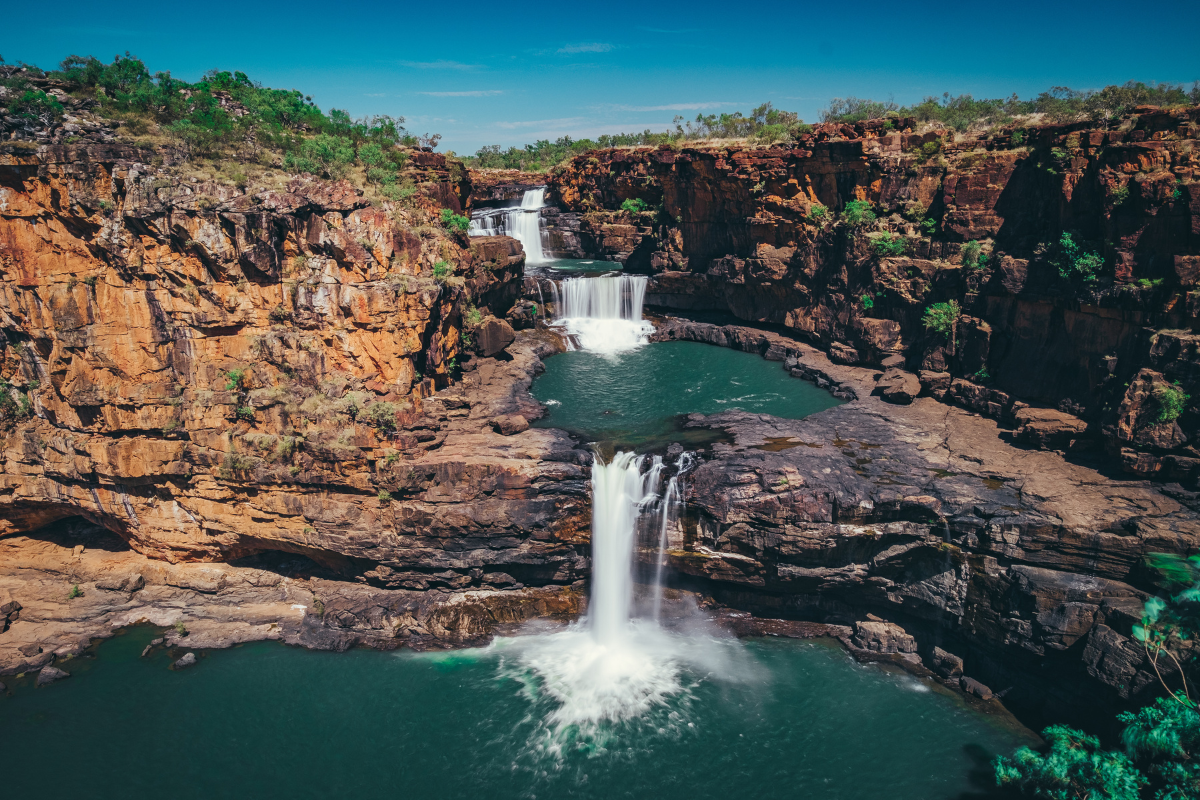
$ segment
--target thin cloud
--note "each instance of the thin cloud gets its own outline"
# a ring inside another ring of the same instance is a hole
[[[715,109],[724,106],[743,105],[739,103],[723,101],[711,101],[707,102],[685,103],[668,104],[652,106],[611,105],[599,108],[623,111],[645,112],[660,111],[681,111]]]
[[[611,43],[580,43],[576,44],[565,45],[556,51],[560,54],[599,53],[611,52],[616,47]]]
[[[449,60],[439,60],[430,62],[404,61],[398,62],[403,66],[419,69],[437,69],[470,70],[479,68],[483,65],[468,64]]]
[[[517,121],[505,121],[492,123],[494,127],[507,130],[512,130],[522,128],[540,126],[563,126],[580,123],[585,119],[581,117],[573,117],[571,118],[566,118],[543,120]]]
[[[445,91],[435,92],[431,91],[423,92],[417,92],[417,94],[438,97],[479,97],[500,95],[504,93],[502,90],[476,90],[472,91]]]

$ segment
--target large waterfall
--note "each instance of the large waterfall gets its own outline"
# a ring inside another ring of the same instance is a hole
[[[693,464],[690,453],[680,458],[664,490],[663,479],[666,468],[661,458],[619,452],[606,464],[597,457],[592,468],[592,591],[586,618],[559,632],[507,640],[500,646],[516,651],[522,666],[538,676],[542,688],[557,704],[546,720],[552,740],[596,733],[597,725],[631,719],[668,704],[673,696],[689,693],[682,671],[726,679],[753,674],[754,666],[743,664],[732,670],[731,661],[741,653],[736,641],[716,634],[696,618],[671,630],[659,623],[662,565],[669,535],[682,507],[681,474]],[[641,584],[647,602],[635,603],[637,584],[634,579],[638,552],[651,555],[649,582]]]
[[[538,187],[524,191],[520,206],[480,211],[472,214],[468,232],[470,236],[486,236],[507,235],[517,239],[521,242],[526,255],[526,264],[540,264],[545,262],[542,246],[541,231],[541,210],[544,206],[545,187]]]
[[[621,274],[598,277],[574,277],[551,283],[555,312],[554,324],[567,333],[568,347],[610,354],[632,349],[646,343],[654,327],[642,317],[644,299],[648,281],[646,276]]]

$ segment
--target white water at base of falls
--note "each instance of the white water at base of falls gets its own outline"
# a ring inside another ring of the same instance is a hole
[[[507,235],[517,239],[521,242],[526,255],[526,263],[534,265],[546,262],[543,252],[541,236],[541,210],[545,204],[545,186],[524,191],[520,206],[483,212],[478,216],[472,215],[468,231],[468,236],[486,236]]]
[[[554,325],[562,329],[567,336],[568,347],[607,354],[614,354],[633,349],[647,343],[654,327],[642,318],[644,298],[648,282],[646,276],[621,274],[596,277],[572,277],[551,284],[555,310]]]
[[[644,526],[661,554],[666,537],[665,520],[672,516],[661,509],[661,503],[683,504],[675,477],[660,495],[663,461],[620,452],[607,465],[596,458],[592,468],[593,519],[592,528],[593,569],[591,594],[586,618],[557,632],[495,640],[494,647],[504,654],[513,654],[517,667],[508,674],[523,680],[532,699],[547,697],[555,703],[545,720],[546,743],[540,746],[554,752],[581,739],[603,738],[602,726],[629,721],[670,703],[672,697],[687,695],[697,679],[754,680],[759,674],[754,664],[747,661],[737,640],[717,632],[699,618],[686,619],[683,625],[672,629],[662,628],[657,617],[659,603],[654,601],[652,618],[634,616],[634,557],[638,544],[638,530]],[[691,466],[690,458],[678,461],[680,469]],[[651,588],[656,594],[662,589],[657,580]]]

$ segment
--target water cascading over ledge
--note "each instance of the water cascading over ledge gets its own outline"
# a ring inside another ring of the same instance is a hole
[[[508,235],[519,240],[526,254],[526,263],[532,265],[540,264],[545,262],[542,245],[541,224],[541,211],[544,205],[546,187],[538,187],[524,191],[520,206],[479,211],[472,214],[468,232],[469,236],[489,236]]]
[[[643,319],[643,306],[648,280],[646,276],[621,274],[596,277],[575,277],[549,283],[555,308],[553,325],[562,329],[566,335],[569,348],[612,354],[633,349],[648,342],[653,326]]]

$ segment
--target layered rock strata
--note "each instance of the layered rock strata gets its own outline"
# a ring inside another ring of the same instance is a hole
[[[1200,394],[1200,289],[1200,165],[1197,154],[1200,108],[1169,110],[1145,107],[1111,130],[1098,130],[1085,123],[1010,128],[989,134],[911,133],[906,120],[820,127],[791,146],[644,148],[598,151],[575,159],[551,175],[548,199],[560,207],[559,219],[573,217],[579,256],[619,259],[630,270],[653,273],[646,302],[670,309],[730,314],[741,320],[771,324],[803,336],[845,363],[879,364],[897,354],[909,373],[927,372],[926,393],[962,403],[1012,424],[1026,405],[1063,412],[1082,422],[1088,435],[1050,437],[1106,447],[1123,468],[1138,475],[1195,485],[1200,476],[1200,417],[1194,401]],[[930,304],[954,300],[963,314],[944,333],[925,328],[921,318]],[[1077,257],[1094,251],[1104,261],[1097,280],[1086,280]],[[624,199],[643,199],[654,211],[631,213],[617,211]],[[879,220],[843,212],[850,201],[860,201]],[[1191,396],[1177,412],[1164,391]],[[1062,245],[1064,232],[1072,237],[1073,255]]]

